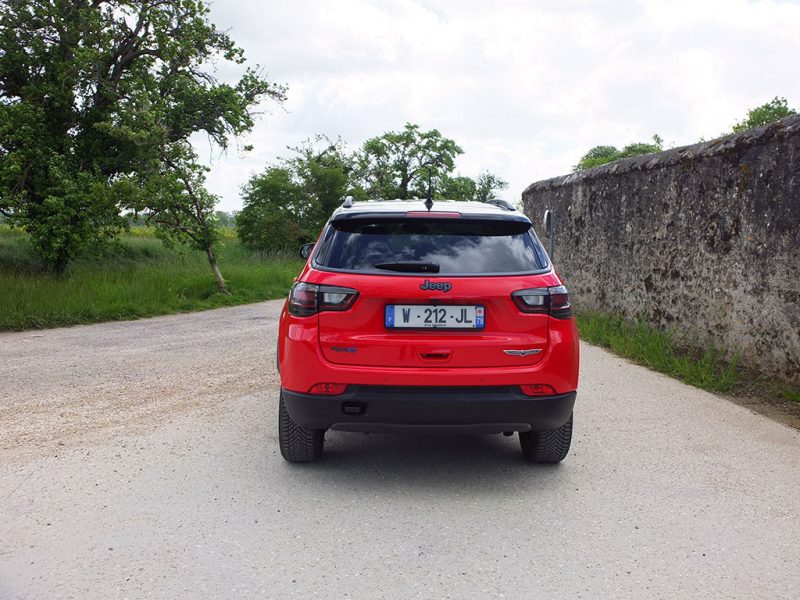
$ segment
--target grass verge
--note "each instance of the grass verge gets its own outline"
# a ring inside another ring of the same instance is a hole
[[[302,263],[294,258],[266,255],[248,250],[235,238],[224,237],[218,249],[220,268],[230,287],[231,296],[218,293],[204,253],[178,248],[167,248],[147,229],[137,228],[112,245],[85,255],[74,261],[63,276],[55,276],[41,268],[25,233],[0,227],[0,330],[19,330],[128,319],[242,304],[285,296]]]
[[[738,359],[727,360],[713,348],[699,351],[688,344],[672,330],[661,330],[643,321],[630,322],[618,316],[594,312],[580,312],[577,318],[581,338],[588,342],[608,348],[615,353],[652,369],[672,376],[697,387],[714,392],[730,392],[741,383],[741,374],[738,369]]]
[[[740,365],[737,357],[730,359],[714,348],[701,348],[697,342],[673,329],[663,330],[641,320],[633,322],[618,316],[598,312],[582,311],[576,316],[581,340],[603,347],[634,362],[674,377],[696,387],[712,392],[730,395],[735,402],[800,429],[800,390]]]

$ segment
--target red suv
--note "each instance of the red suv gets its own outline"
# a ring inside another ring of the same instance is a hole
[[[316,244],[305,248],[307,263],[294,284],[280,316],[278,363],[281,381],[279,408],[279,437],[282,456],[290,462],[310,462],[320,458],[326,430],[369,432],[420,430],[511,434],[517,430],[524,456],[535,463],[559,463],[569,451],[578,378],[579,353],[578,334],[568,292],[556,274],[528,218],[506,203],[395,201],[352,202],[349,198],[330,218]]]

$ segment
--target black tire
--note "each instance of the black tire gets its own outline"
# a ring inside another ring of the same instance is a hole
[[[561,426],[555,429],[540,431],[519,432],[520,443],[524,456],[530,461],[536,463],[558,463],[566,457],[569,451],[572,437],[573,415],[571,414],[569,420]]]
[[[279,442],[281,454],[285,460],[295,463],[307,463],[317,461],[322,454],[324,442],[324,429],[308,429],[300,426],[292,420],[286,408],[281,394],[279,402]]]

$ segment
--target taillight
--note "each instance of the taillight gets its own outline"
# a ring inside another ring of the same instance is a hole
[[[348,309],[353,305],[359,293],[354,289],[336,286],[321,285],[298,282],[293,285],[289,295],[288,308],[289,313],[296,316],[310,316],[321,311],[343,311]]]
[[[554,318],[563,319],[571,318],[573,314],[568,291],[564,285],[544,288],[535,288],[519,290],[512,293],[512,298],[519,309],[523,312],[548,314]]]

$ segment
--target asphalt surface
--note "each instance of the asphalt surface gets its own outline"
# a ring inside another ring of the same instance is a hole
[[[800,432],[727,401],[634,365],[585,344],[572,452],[560,466],[533,466],[522,461],[516,437],[328,434],[324,459],[313,466],[283,463],[277,448],[275,338],[280,301],[202,313],[0,336],[0,599],[111,598],[790,598],[800,598]]]

